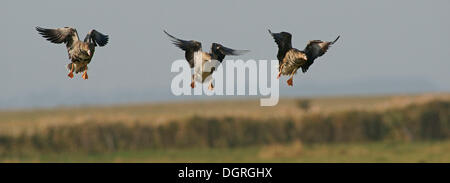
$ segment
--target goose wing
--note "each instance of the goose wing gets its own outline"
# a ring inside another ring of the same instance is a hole
[[[69,27],[60,28],[54,29],[50,29],[38,27],[35,27],[39,34],[40,34],[49,41],[53,43],[59,44],[62,43],[66,43],[66,46],[69,47],[74,43],[72,42],[78,41],[79,39],[76,29]]]
[[[173,44],[184,51],[185,51],[185,57],[186,59],[189,63],[191,67],[194,67],[194,53],[200,51],[201,51],[201,43],[197,41],[192,40],[190,41],[179,39],[171,35],[167,32],[164,29],[164,32],[171,40]]]

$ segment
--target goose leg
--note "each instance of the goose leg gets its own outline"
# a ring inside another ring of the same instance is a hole
[[[69,78],[73,78],[74,77],[73,73],[74,69],[74,65],[72,62],[71,68],[68,75]]]
[[[288,86],[293,86],[293,76],[291,76],[287,81]]]
[[[84,72],[82,76],[84,80],[87,80],[88,78],[87,71],[84,71]]]
[[[293,77],[296,71],[295,69],[291,74],[289,80],[288,78],[287,83],[289,86],[293,86]]]
[[[195,88],[195,82],[194,75],[192,75],[192,77],[191,88]]]
[[[285,64],[284,63],[280,66],[279,71],[277,78],[278,80],[281,76],[282,70]]]
[[[211,81],[208,88],[211,92],[212,91],[214,90],[214,85],[213,87],[212,81]]]

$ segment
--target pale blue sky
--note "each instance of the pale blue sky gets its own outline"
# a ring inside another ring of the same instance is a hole
[[[367,94],[408,93],[435,91],[450,92],[450,0],[424,1],[358,1],[214,1],[94,1],[90,0],[66,1],[56,1],[43,0],[37,1],[3,0],[0,4],[0,53],[2,57],[0,64],[0,108],[52,106],[79,104],[102,104],[175,100],[214,99],[218,97],[174,97],[170,91],[170,82],[175,73],[169,73],[172,61],[183,58],[185,54],[172,45],[163,33],[163,29],[181,38],[200,40],[207,51],[212,42],[220,42],[229,47],[252,50],[240,59],[276,59],[276,45],[267,32],[268,27],[274,32],[285,31],[293,33],[293,46],[302,50],[309,39],[333,40],[337,35],[341,35],[339,42],[324,56],[316,61],[306,75],[302,74],[295,76],[293,88],[285,86],[286,77],[281,80],[281,96],[306,96]],[[65,46],[52,44],[41,37],[34,30],[35,26],[54,28],[66,26],[76,27],[81,38],[92,28],[111,36],[107,47],[98,48],[90,66],[88,81],[83,81],[79,76],[69,81],[65,67],[68,62]]]

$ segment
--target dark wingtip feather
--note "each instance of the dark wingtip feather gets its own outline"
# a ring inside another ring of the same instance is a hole
[[[42,37],[47,38],[45,39],[53,43],[59,43],[57,42],[56,42],[56,38],[51,34],[51,30],[49,29],[44,28],[37,26],[36,29],[41,36],[42,34]]]
[[[273,38],[274,34],[275,33],[271,33],[273,32],[269,29],[268,30],[269,33]]]
[[[340,37],[340,35],[338,35],[338,37],[330,44],[333,44],[337,42]]]
[[[35,29],[40,32],[43,31],[45,31],[47,29],[37,26],[36,25]]]
[[[99,46],[106,46],[104,45],[108,44],[109,40],[109,35],[103,35],[99,42],[98,43]]]
[[[247,53],[251,51],[249,50],[234,50],[233,54],[236,55],[242,55]]]
[[[105,46],[109,41],[109,35],[105,35]]]
[[[175,37],[170,34],[165,30],[162,31],[165,33],[168,37],[169,35],[170,40],[172,43],[173,44],[178,47],[182,49],[183,49],[183,40],[181,40]]]
[[[108,43],[109,39],[109,35],[106,35],[99,32],[94,29],[91,32],[94,39],[94,41],[97,45],[101,47],[106,45]]]
[[[38,27],[35,27],[36,31],[38,31],[38,33],[44,36],[48,34],[48,29],[47,29],[40,27],[36,26]]]
[[[162,31],[168,36],[170,37],[174,37],[172,36],[165,30]]]
[[[174,40],[179,40],[179,39],[175,37],[170,34],[165,30],[163,30],[164,33],[172,39],[172,41],[173,41],[177,42]]]

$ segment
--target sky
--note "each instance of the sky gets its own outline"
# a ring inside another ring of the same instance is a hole
[[[205,50],[209,50],[210,43],[217,42],[232,48],[252,50],[238,58],[244,60],[253,59],[276,60],[277,47],[266,30],[270,28],[274,32],[286,31],[293,34],[292,43],[295,48],[303,49],[307,42],[315,39],[332,40],[341,34],[340,40],[322,57],[318,59],[306,74],[297,74],[294,78],[294,87],[288,87],[285,82],[287,78],[280,80],[280,97],[305,96],[370,95],[450,91],[450,10],[450,0],[423,1],[407,0],[392,1],[388,0],[372,1],[347,0],[339,1],[244,1],[240,0],[220,1],[99,1],[86,0],[70,1],[42,0],[38,1],[4,0],[0,2],[0,101],[0,109],[66,106],[70,105],[154,102],[215,99],[222,98],[231,99],[235,97],[205,96],[190,97],[173,95],[170,86],[175,73],[170,72],[172,62],[184,58],[184,53],[170,43],[163,30],[183,39],[201,41]],[[89,66],[89,80],[85,81],[78,75],[70,81],[65,66],[69,63],[65,46],[49,43],[34,30],[36,26],[55,28],[67,26],[76,28],[81,39],[93,28],[111,37],[107,46],[96,48],[95,56]]]

